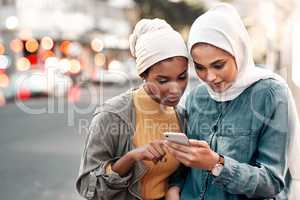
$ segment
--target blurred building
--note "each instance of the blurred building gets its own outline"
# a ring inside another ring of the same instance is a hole
[[[0,48],[6,52],[0,52],[0,54],[5,54],[5,58],[10,60],[10,68],[7,67],[6,71],[25,70],[32,68],[44,68],[48,66],[47,58],[51,58],[51,65],[53,65],[53,56],[58,59],[57,66],[62,59],[62,65],[72,67],[69,61],[73,60],[76,64],[72,73],[78,74],[78,61],[80,64],[80,69],[87,74],[91,73],[97,68],[102,68],[107,69],[111,61],[121,60],[125,60],[129,58],[129,49],[128,38],[132,28],[131,19],[135,6],[134,0],[68,0],[64,1],[58,0],[0,0]],[[21,67],[17,64],[21,62]]]

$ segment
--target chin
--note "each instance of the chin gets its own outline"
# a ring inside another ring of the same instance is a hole
[[[178,105],[179,101],[175,101],[177,102],[164,102],[163,104],[167,106],[173,107]]]
[[[212,88],[214,92],[219,93],[221,93],[225,91],[227,89],[216,89]]]
[[[229,90],[230,86],[225,87],[227,86],[221,88],[217,88],[211,87],[211,89],[215,92],[220,93],[225,92],[228,88]]]

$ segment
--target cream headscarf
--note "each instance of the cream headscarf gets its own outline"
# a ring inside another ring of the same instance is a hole
[[[188,58],[188,54],[186,46],[184,41],[181,35],[177,32],[167,23],[163,20],[155,18],[157,19],[143,19],[138,22],[135,27],[134,30],[129,39],[131,54],[136,58],[137,68],[138,74],[140,75],[149,68],[153,65],[160,61],[176,56],[182,56]]]
[[[193,46],[198,43],[207,43],[217,47],[226,51],[235,57],[238,70],[238,74],[236,79],[232,86],[222,93],[215,92],[206,83],[206,86],[211,98],[218,102],[232,100],[239,96],[242,92],[254,83],[262,79],[272,78],[280,81],[287,85],[283,78],[268,70],[260,68],[255,66],[252,55],[249,35],[240,17],[235,8],[228,4],[222,3],[211,9],[196,19],[191,28],[188,41],[188,49],[190,54]],[[288,112],[289,132],[291,135],[291,143],[289,147],[289,155],[288,159],[290,171],[293,179],[290,197],[292,199],[296,199],[296,191],[300,192],[300,131],[299,120],[294,100],[289,89],[288,88],[289,106]]]

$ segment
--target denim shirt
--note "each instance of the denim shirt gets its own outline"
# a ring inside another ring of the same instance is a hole
[[[278,81],[271,79],[266,80],[260,80],[248,88],[234,100],[225,102],[217,102],[210,98],[205,86],[201,85],[192,91],[189,95],[186,102],[186,107],[189,117],[187,134],[189,138],[207,141],[211,148],[216,152],[224,156],[225,163],[220,175],[216,178],[208,171],[192,168],[188,168],[185,181],[182,186],[181,195],[181,200],[192,200],[196,199],[215,200],[260,199],[287,199],[287,186],[284,179],[288,176],[287,161],[287,153],[289,137],[287,128],[288,124],[287,117],[287,90],[286,86]]]

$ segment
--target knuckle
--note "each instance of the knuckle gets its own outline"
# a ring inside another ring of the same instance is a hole
[[[186,166],[190,166],[191,165],[190,161],[186,161],[185,164]]]
[[[193,160],[193,156],[190,156],[187,158],[188,162],[192,162]]]
[[[192,149],[191,152],[192,155],[198,154],[200,152],[196,149]]]
[[[175,144],[173,144],[173,147],[176,149],[181,150],[181,147],[179,145]]]
[[[204,141],[203,143],[205,147],[209,147],[208,143],[206,142],[208,141]]]

